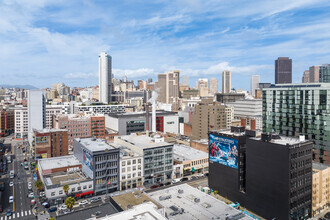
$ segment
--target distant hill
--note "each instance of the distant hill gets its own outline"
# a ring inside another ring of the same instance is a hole
[[[40,89],[31,85],[12,85],[2,84],[4,85],[0,85],[0,87],[7,88],[15,88],[30,89]]]

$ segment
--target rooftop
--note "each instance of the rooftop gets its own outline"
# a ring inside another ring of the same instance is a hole
[[[112,117],[116,118],[129,117],[145,117],[146,113],[145,111],[141,112],[134,112],[118,113],[110,113],[109,116]],[[156,115],[177,115],[177,113],[175,112],[161,110],[157,110],[156,113]],[[151,118],[152,112],[152,111],[149,111],[149,115]],[[149,108],[151,109],[151,105]]]
[[[195,149],[185,145],[180,144],[175,144],[173,148],[173,155],[174,159],[181,161],[192,160],[194,160],[202,158],[208,158],[208,153]]]
[[[179,219],[177,220],[186,219],[194,220],[201,219],[226,219],[226,217],[235,216],[237,217],[232,219],[251,220],[252,218],[231,207],[223,202],[207,194],[202,192],[196,188],[192,187],[187,184],[182,184],[165,189],[156,191],[149,194],[151,197],[165,207],[165,210],[168,216],[171,216],[171,219]]]
[[[141,135],[131,134],[132,135],[128,135],[117,137],[133,145],[135,145],[144,149],[158,147],[166,146],[170,146],[172,144],[162,141],[162,137],[156,137],[156,136],[153,138],[145,135]]]
[[[78,161],[78,159],[73,155],[68,155],[70,156],[65,156],[49,158],[41,159],[38,162],[42,170],[46,170],[59,168],[77,166],[82,164]]]
[[[162,208],[162,206],[144,193],[143,193],[139,190],[134,190],[136,191],[128,192],[118,192],[118,195],[116,195],[112,196],[113,200],[124,210],[126,210],[133,206],[139,205],[146,202],[151,202],[155,205],[156,205],[158,209]]]
[[[101,139],[91,138],[75,138],[75,140],[79,142],[89,150],[89,151],[93,152],[100,151],[116,149],[112,146],[111,146],[105,142],[105,141]]]
[[[168,219],[164,216],[158,211],[156,206],[150,202],[148,202],[132,207],[134,208],[125,211],[101,218],[98,219],[103,220],[110,220],[125,219],[129,219],[158,220],[164,220]]]
[[[286,145],[288,144],[290,145],[294,145],[307,142],[306,140],[301,140],[298,138],[289,137],[283,136],[278,136],[281,138],[277,139],[272,139],[268,142],[271,143],[282,145]],[[259,140],[261,141],[261,137],[257,137],[253,138],[250,139]]]
[[[48,129],[50,128],[45,128],[40,130],[34,129],[34,132],[36,132],[40,134],[41,133],[47,133],[56,132],[63,131],[67,131],[67,129],[58,129],[54,128]]]
[[[328,165],[316,162],[313,162],[312,165],[312,169],[318,170],[322,171],[320,170],[324,170],[330,167],[330,165]]]
[[[77,170],[67,171],[63,171],[50,174],[47,174],[43,175],[44,182],[46,186],[50,186],[55,185],[62,186],[67,184],[68,185],[82,182],[88,180],[93,180],[88,177],[79,169]]]

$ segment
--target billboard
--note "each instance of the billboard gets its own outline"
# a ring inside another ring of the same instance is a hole
[[[82,165],[84,173],[88,176],[93,179],[93,156],[88,152],[84,150],[83,153],[83,163]]]
[[[38,137],[37,135],[36,139],[36,143],[45,143],[49,140],[47,140],[47,136],[40,136]]]
[[[238,167],[237,156],[238,158],[238,140],[228,138],[224,137],[220,137],[212,134],[209,134],[209,160],[215,162],[231,167],[237,169]]]

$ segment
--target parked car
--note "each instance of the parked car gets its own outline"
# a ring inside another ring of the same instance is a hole
[[[13,203],[13,196],[10,196],[9,199],[9,203]]]
[[[181,182],[188,181],[188,177],[183,177],[181,180]]]
[[[196,176],[192,176],[191,179],[192,180],[197,179],[197,177]]]
[[[12,212],[9,208],[6,213],[7,216],[11,216],[12,214]]]
[[[15,184],[12,182],[10,182],[9,185],[11,187]]]
[[[88,204],[88,201],[86,200],[82,200],[84,201],[79,202],[79,206]]]
[[[327,212],[324,217],[327,219],[330,219],[330,212]]]
[[[101,197],[94,197],[96,198],[91,198],[90,201],[91,203],[95,203],[99,201],[101,201]]]
[[[205,175],[201,173],[196,175],[198,176],[196,177],[203,177]]]
[[[44,197],[45,196],[45,192],[40,192],[40,197]]]
[[[160,186],[158,185],[153,185],[149,188],[151,189],[158,188]]]
[[[53,212],[57,211],[57,207],[52,207],[48,209],[48,212]]]
[[[165,185],[168,186],[166,185],[171,185],[171,182],[166,182]]]
[[[34,205],[36,203],[34,199],[32,199],[30,203],[32,205]]]
[[[35,197],[33,192],[32,192],[28,194],[29,199],[30,198],[34,198]]]
[[[63,213],[66,214],[70,213],[74,211],[72,208],[71,210],[69,209],[66,210],[65,209]]]
[[[67,208],[67,206],[65,205],[63,205],[59,207],[59,210],[66,210]]]

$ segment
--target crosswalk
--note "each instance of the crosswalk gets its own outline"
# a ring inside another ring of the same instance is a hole
[[[1,216],[0,220],[6,220],[15,219],[19,219],[19,218],[27,216],[32,215],[32,211],[30,210],[26,211],[18,211],[12,214],[12,216]]]

